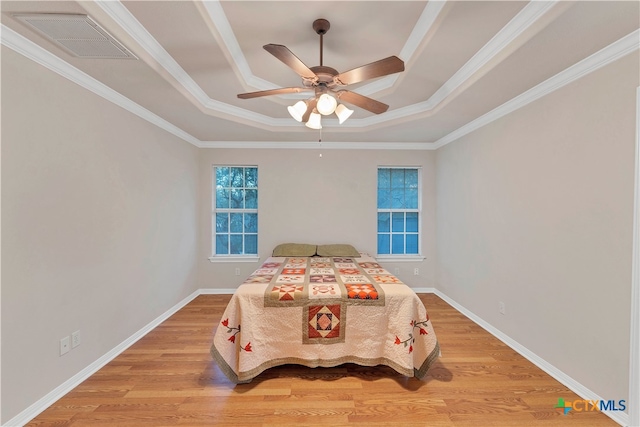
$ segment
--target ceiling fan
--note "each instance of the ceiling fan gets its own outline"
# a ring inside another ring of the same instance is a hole
[[[292,87],[237,94],[238,98],[245,99],[274,95],[307,92],[314,92],[316,95],[304,101],[300,101],[293,106],[288,107],[290,113],[298,122],[305,122],[308,127],[315,129],[321,129],[320,115],[329,115],[335,112],[341,124],[354,112],[343,105],[338,105],[335,98],[377,114],[387,111],[388,105],[357,93],[341,88],[351,84],[404,71],[404,62],[396,56],[391,56],[342,73],[330,67],[323,65],[323,35],[327,33],[330,27],[329,21],[325,19],[318,19],[313,22],[313,28],[320,37],[320,65],[309,68],[284,45],[268,44],[262,47],[302,77],[302,87]]]

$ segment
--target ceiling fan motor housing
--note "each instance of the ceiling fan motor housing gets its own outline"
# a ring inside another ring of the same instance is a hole
[[[320,83],[325,83],[327,87],[332,87],[336,85],[334,81],[334,77],[338,75],[338,71],[331,67],[325,66],[314,66],[309,69],[314,72],[318,78],[317,82],[315,84],[311,81],[303,79],[303,82],[306,87],[312,87]]]

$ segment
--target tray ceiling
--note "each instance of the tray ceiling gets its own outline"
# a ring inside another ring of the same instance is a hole
[[[238,93],[301,85],[300,77],[261,47],[267,43],[284,44],[308,66],[319,65],[319,38],[310,26],[316,18],[328,19],[332,26],[324,38],[324,64],[342,72],[394,54],[405,61],[405,72],[353,85],[349,89],[390,105],[389,111],[378,116],[356,107],[350,119],[340,126],[336,119],[323,119],[322,142],[338,142],[350,147],[383,145],[388,148],[438,147],[493,118],[574,80],[587,72],[638,49],[639,3],[631,1],[535,2],[517,1],[280,1],[146,1],[95,2],[1,1],[3,44],[82,84],[198,146],[257,146],[270,143],[302,144],[319,141],[320,133],[293,120],[285,108],[302,98],[299,94],[242,100],[235,97]],[[139,59],[77,58],[24,23],[17,15],[26,13],[53,13],[86,14]]]

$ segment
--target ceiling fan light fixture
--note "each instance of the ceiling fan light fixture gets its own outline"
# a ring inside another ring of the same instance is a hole
[[[386,112],[390,106],[376,100],[349,90],[335,88],[335,86],[343,87],[363,81],[401,72],[405,70],[404,62],[398,56],[390,56],[341,73],[334,68],[323,65],[323,37],[331,27],[327,19],[316,19],[313,23],[313,29],[320,37],[320,58],[319,65],[310,68],[305,64],[290,50],[286,46],[277,44],[267,44],[262,47],[287,66],[302,78],[302,87],[288,87],[238,94],[239,99],[249,99],[258,97],[306,92],[314,92],[313,97],[306,100],[306,110],[302,101],[288,107],[288,111],[297,122],[304,122],[307,127],[314,129],[321,129],[321,115],[330,115],[335,113],[342,125],[354,112],[343,105],[338,106],[338,99],[356,107],[362,108],[374,114],[380,114]]]
[[[343,104],[339,104],[335,110],[335,113],[339,120],[339,124],[343,124],[353,113],[355,111],[348,108]]]
[[[321,120],[321,115],[314,108],[314,110],[310,115],[309,119],[306,123],[305,126],[306,126],[312,129],[316,129],[317,130],[322,129]]]
[[[317,104],[317,109],[320,114],[325,115],[329,115],[333,113],[337,107],[337,103],[336,99],[332,96],[324,92],[318,99]]]
[[[296,121],[301,122],[304,114],[307,110],[307,106],[306,102],[301,100],[296,103],[292,106],[287,107],[290,114]]]

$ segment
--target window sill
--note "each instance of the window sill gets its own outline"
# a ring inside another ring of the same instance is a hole
[[[425,257],[420,255],[377,255],[375,260],[382,262],[417,262],[425,260]]]
[[[215,263],[222,263],[229,262],[227,263],[236,262],[257,262],[261,259],[257,256],[212,256],[208,258],[210,262]]]

